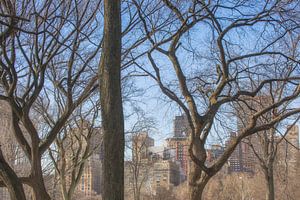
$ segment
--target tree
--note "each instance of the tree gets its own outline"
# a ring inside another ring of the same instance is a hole
[[[285,159],[284,155],[280,155],[280,158],[278,152],[280,147],[281,147],[282,142],[285,142],[284,138],[293,126],[288,127],[284,134],[279,139],[280,135],[281,134],[275,134],[278,133],[278,126],[277,128],[275,124],[275,127],[267,131],[257,134],[257,136],[259,140],[259,146],[255,145],[254,146],[250,139],[248,142],[255,156],[257,159],[262,171],[264,175],[267,190],[266,195],[266,200],[274,200],[275,198],[276,191],[275,190],[275,180],[274,173],[276,165],[276,160],[279,159]],[[294,124],[299,120],[297,120],[292,124]]]
[[[298,32],[299,16],[292,11],[299,9],[299,4],[295,1],[284,2],[280,1],[266,1],[262,2],[250,1],[225,2],[215,1],[187,1],[184,5],[174,0],[163,0],[160,6],[164,9],[151,18],[143,16],[148,12],[142,5],[136,4],[139,10],[139,15],[144,24],[144,31],[148,38],[150,48],[147,54],[148,63],[152,68],[147,67],[144,60],[136,61],[136,66],[153,79],[164,94],[181,108],[187,117],[191,128],[189,151],[192,162],[189,175],[189,199],[193,200],[200,199],[204,189],[209,180],[220,170],[236,147],[245,137],[271,128],[277,123],[293,115],[298,114],[300,110],[291,106],[287,109],[280,109],[285,103],[297,99],[300,93],[299,80],[299,59],[290,56],[288,52],[281,48],[281,42],[288,32]],[[277,84],[285,82],[283,97],[252,113],[246,125],[239,132],[237,137],[229,144],[224,153],[216,162],[209,166],[206,165],[207,154],[206,149],[207,140],[214,132],[214,127],[221,124],[227,124],[228,118],[232,118],[233,104],[241,104],[251,109],[251,99],[259,96]],[[275,117],[263,124],[257,123],[272,110],[278,110]],[[289,67],[292,62],[298,70],[291,74],[287,73]],[[267,72],[272,68],[282,72],[279,76]],[[174,71],[169,71],[169,67]]]
[[[144,112],[138,109],[135,109],[135,113],[133,113],[137,115],[137,122],[133,124],[133,125],[130,131],[126,131],[126,139],[129,144],[125,146],[131,151],[132,155],[130,159],[125,163],[125,177],[128,181],[125,187],[127,194],[125,196],[127,195],[131,197],[133,195],[133,200],[138,200],[143,199],[145,191],[149,196],[149,190],[147,190],[147,185],[151,180],[151,168],[153,168],[153,162],[150,157],[148,149],[152,144],[150,143],[155,142],[149,137],[149,132],[153,129],[155,124],[154,120],[146,116]]]
[[[55,170],[55,174],[58,178],[53,181],[57,181],[62,195],[62,200],[72,200],[85,169],[87,163],[93,154],[98,156],[100,162],[101,146],[102,140],[100,127],[96,127],[96,119],[98,116],[99,106],[95,105],[90,102],[91,109],[85,111],[83,110],[71,118],[68,122],[63,128],[63,131],[58,135],[52,148],[49,149],[49,155],[54,166]],[[99,184],[99,189],[101,187]]]
[[[278,149],[282,146],[281,143],[285,141],[285,137],[289,132],[294,125],[299,121],[299,115],[296,120],[292,119],[286,120],[279,123],[274,124],[274,126],[268,130],[263,131],[255,134],[254,139],[255,141],[251,140],[251,136],[245,140],[251,148],[255,156],[256,157],[264,175],[266,184],[267,191],[266,196],[266,200],[275,200],[275,194],[274,171],[276,159],[280,159],[278,156]],[[261,107],[260,109],[281,100],[285,91],[289,89],[285,87],[286,82],[273,84],[269,89],[269,91],[267,91],[255,100],[253,100],[253,104],[252,109],[256,108]],[[275,118],[278,112],[280,113],[289,108],[290,101],[287,101],[278,108],[273,109],[269,111],[265,118],[261,119],[257,123],[263,124],[268,123],[271,119]],[[286,48],[288,48],[291,52],[289,56],[294,58],[298,56],[299,52],[297,52],[297,43],[299,43],[299,38],[294,41],[293,37],[289,37],[290,42],[285,42]],[[284,73],[293,74],[297,67],[293,63],[289,63]],[[270,70],[276,76],[282,76],[278,73],[283,73],[275,70],[274,71]],[[284,121],[286,123],[290,123],[290,126],[286,128],[283,125]],[[247,111],[243,110],[244,114],[248,114],[254,111]],[[282,135],[280,129],[286,129]],[[296,44],[296,46],[292,44]],[[277,110],[281,109],[281,111]]]
[[[94,62],[100,48],[100,44],[95,44],[91,39],[98,26],[93,20],[100,5],[99,1],[82,2],[74,1],[45,1],[41,2],[31,1],[8,1],[1,1],[1,31],[0,70],[1,80],[0,99],[8,102],[12,113],[13,134],[30,163],[30,175],[26,177],[19,177],[15,175],[11,175],[1,178],[3,185],[8,188],[12,197],[17,196],[19,200],[24,199],[22,183],[28,184],[32,188],[35,200],[48,200],[50,197],[45,186],[43,175],[42,157],[54,140],[70,116],[90,95],[97,87],[97,75],[93,73],[92,63]],[[53,115],[47,123],[43,122],[43,116],[52,112],[58,115]],[[11,169],[5,168],[2,173],[14,173]],[[45,128],[40,130],[40,124],[48,124]],[[56,99],[61,99],[60,104],[56,103]],[[40,120],[39,124],[35,124],[36,119]],[[41,104],[43,109],[37,109]],[[56,113],[54,108],[61,111]],[[1,160],[5,166],[5,160]],[[42,110],[46,112],[38,112]]]
[[[19,184],[11,184],[17,188],[26,182],[34,191],[36,199],[49,199],[43,180],[41,161],[44,153],[54,141],[73,113],[77,112],[78,107],[95,91],[98,86],[97,62],[102,45],[102,39],[101,29],[102,17],[101,0],[85,1],[57,1],[47,0],[39,2],[31,0],[14,1],[6,0],[0,2],[0,36],[1,40],[0,61],[0,72],[1,78],[0,99],[8,102],[13,112],[14,135],[31,165],[31,177],[19,177]],[[143,54],[138,48],[144,42],[146,37],[140,34],[136,26],[140,21],[136,15],[136,11],[128,6],[123,6],[122,14],[127,16],[122,35],[126,40],[122,53],[122,66],[125,71],[136,58]],[[1,185],[6,187],[9,183],[2,180]],[[133,39],[129,33],[137,33]],[[34,120],[40,122],[35,125]],[[125,76],[129,73],[127,69]]]
[[[71,114],[96,88],[97,76],[93,67],[96,58],[101,47],[101,37],[95,37],[95,33],[99,33],[99,16],[98,12],[101,1],[78,2],[71,1],[44,1],[40,3],[33,1],[22,1],[14,2],[7,0],[1,2],[1,59],[1,95],[1,99],[8,101],[14,111],[14,116],[17,139],[28,158],[33,157],[29,149],[34,147],[35,156],[32,162],[33,183],[30,185],[35,191],[37,198],[49,199],[42,181],[41,158],[46,149],[50,146]],[[123,68],[127,67],[132,63],[131,59],[140,56],[134,52],[146,38],[142,36],[132,40],[127,40],[123,53],[122,61],[124,61]],[[133,30],[138,21],[136,16],[127,6],[122,12],[129,14],[122,35],[124,36]],[[31,122],[34,114],[39,114],[41,119],[49,120],[44,122],[48,127],[42,131]],[[22,183],[29,183],[27,177],[22,177]],[[30,134],[30,138],[25,138],[24,130]],[[25,124],[25,129],[19,128]],[[56,111],[62,115],[55,115]],[[55,101],[60,102],[55,105]],[[31,147],[30,143],[35,143]]]
[[[120,0],[104,0],[104,26],[103,49],[99,69],[100,89],[101,111],[102,120],[103,138],[104,151],[103,168],[104,179],[103,192],[102,196],[104,200],[120,200],[124,199],[124,150],[125,146],[124,131],[124,123],[121,88],[121,40],[122,36],[121,29],[121,4]]]
[[[274,167],[275,169],[276,159],[278,160],[278,148],[282,147],[282,142],[285,142],[285,137],[289,132],[294,125],[299,121],[299,115],[296,120],[289,119],[290,127],[283,127],[283,122],[274,124],[274,126],[270,129],[257,134],[259,141],[259,146],[252,144],[250,139],[249,144],[256,157],[264,175],[267,189],[266,200],[274,200],[275,198]],[[282,98],[282,94],[288,89],[283,85],[287,84],[285,82],[274,85],[270,90],[274,91],[265,94],[269,102],[260,102],[261,105],[265,105],[270,102],[274,103]],[[294,41],[292,35],[290,41],[286,45],[290,50],[290,57],[298,57],[299,51],[298,53],[297,45],[299,42],[299,38],[297,38]],[[264,119],[259,123],[265,123],[272,118],[274,118],[278,111],[278,109],[274,109],[269,112],[268,117]],[[289,70],[286,70],[286,73],[292,74],[296,67],[291,64],[289,66]],[[288,109],[290,101],[285,103],[281,107],[282,110]],[[283,128],[287,128],[282,135],[279,130]],[[273,71],[274,75],[279,72]],[[279,155],[283,157],[285,155]]]

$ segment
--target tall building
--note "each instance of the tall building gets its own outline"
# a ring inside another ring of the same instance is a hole
[[[152,192],[151,188],[151,184],[153,169],[152,153],[151,148],[154,147],[154,140],[149,136],[147,132],[142,132],[135,134],[132,138],[132,160],[125,161],[124,168],[125,168],[124,172],[125,190],[125,195],[127,199],[133,199],[135,194],[140,192],[142,196],[143,195],[150,191]]]
[[[174,133],[173,137],[169,138],[166,139],[167,144],[168,148],[173,149],[174,149],[175,153],[174,158],[175,161],[179,162],[181,167],[182,173],[186,178],[188,174],[188,167],[189,159],[188,148],[189,144],[188,135],[190,134],[191,130],[191,129],[186,116],[182,115],[183,116],[175,116],[175,118],[173,121],[173,133]]]
[[[90,156],[85,165],[83,174],[82,175],[79,183],[77,187],[77,191],[78,191],[86,197],[94,197],[100,195],[102,191],[101,192],[102,186],[102,163],[100,159],[99,154],[95,153]]]
[[[151,155],[150,154],[149,148],[154,146],[154,139],[150,137],[149,136],[147,132],[142,132],[135,135],[133,136],[132,141],[132,155],[133,159],[141,160],[145,159],[149,159]]]
[[[179,162],[180,164],[183,175],[186,176],[188,175],[188,164],[189,160],[188,147],[189,143],[188,142],[188,138],[186,137],[174,137],[172,138],[168,138],[167,141],[166,139],[168,148],[172,149],[175,151],[174,160],[175,161]]]
[[[180,181],[180,165],[172,159],[173,151],[163,146],[154,146],[154,141],[146,132],[142,132],[135,135],[132,139],[132,160],[126,161],[125,164],[125,196],[129,199],[133,199],[133,194],[139,190],[142,196],[155,195],[159,189],[170,189],[174,186],[178,185]]]
[[[252,146],[253,146],[257,154],[261,155],[262,151],[261,143],[261,139],[259,136],[263,134],[269,134],[269,131],[265,131],[263,132],[259,132],[249,136],[243,139],[237,146],[235,150],[229,159],[229,172],[249,172],[254,173],[258,164],[257,159],[253,151]],[[262,96],[250,97],[244,97],[243,103],[235,105],[236,109],[237,121],[237,134],[240,134],[248,125],[250,121],[250,117],[255,113],[261,110],[267,106],[271,103],[270,96],[266,96],[260,95]],[[257,125],[265,123],[270,119],[272,113],[267,113],[262,117],[258,118]],[[231,135],[230,140],[237,136]]]
[[[129,160],[124,162],[124,190],[126,199],[134,199],[134,194],[136,194],[136,190],[139,190],[141,195],[150,194],[148,193],[154,194],[155,192],[153,188],[152,189],[153,169],[153,164],[151,161],[145,160],[142,162],[137,162],[133,160]]]
[[[243,159],[242,146],[240,142],[236,147],[234,151],[232,153],[228,160],[228,172],[231,173],[238,172],[242,172],[243,170]],[[228,147],[233,140],[237,137],[236,133],[232,132],[230,135],[230,138],[227,140],[225,144],[226,148]]]
[[[186,115],[183,115],[179,116],[175,116],[175,119],[173,121],[173,125],[174,137],[185,137],[189,135],[191,131],[191,129],[187,119]]]
[[[101,128],[93,128],[92,132],[93,132],[92,136],[90,139],[90,150],[92,153],[85,164],[83,173],[81,177],[81,179],[77,187],[77,191],[80,191],[86,197],[93,197],[100,195],[102,191],[102,164],[103,154],[102,135]],[[87,123],[86,128],[88,128],[89,124],[88,125]]]
[[[78,127],[68,130],[67,137],[63,142],[64,147],[66,156],[66,162],[65,171],[68,173],[66,179],[66,185],[68,189],[75,177],[79,170],[78,166],[85,161],[83,170],[79,181],[75,191],[75,195],[77,195],[77,198],[89,198],[96,197],[100,196],[102,188],[102,157],[103,153],[102,136],[101,128],[95,128],[90,125],[87,121],[80,121]],[[90,157],[84,158],[85,152]],[[56,189],[60,194],[60,186]]]

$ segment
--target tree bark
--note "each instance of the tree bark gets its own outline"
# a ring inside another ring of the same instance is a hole
[[[275,195],[274,182],[273,167],[269,167],[269,168],[264,170],[265,179],[266,183],[267,191],[266,196],[266,200],[275,200]]]
[[[120,12],[121,6],[120,0],[104,0],[104,33],[103,48],[100,65],[100,92],[102,124],[104,151],[103,169],[104,175],[103,196],[103,200],[124,200],[124,125],[122,101],[121,88],[121,16]]]
[[[200,164],[193,161],[190,165],[189,174],[189,200],[201,200],[202,198],[203,193],[204,189],[211,177],[200,167]],[[206,165],[204,163],[206,159],[206,152],[204,147],[202,143],[201,142],[199,137],[195,137],[193,140],[192,149],[193,154],[202,162],[201,164],[202,166]]]
[[[44,185],[43,177],[41,176],[35,176],[37,177],[32,177],[32,187],[34,195],[34,200],[51,200],[51,199]]]
[[[34,148],[32,148],[32,163],[31,161],[32,168],[30,177],[32,178],[32,187],[34,195],[34,199],[37,200],[51,200],[50,196],[48,193],[44,183],[42,166],[41,161],[42,160],[41,157],[42,157],[38,146]],[[38,144],[40,143],[35,143]]]
[[[203,171],[201,169],[198,165],[193,162],[192,162],[190,166],[189,175],[189,200],[201,200],[202,198],[203,192],[205,188],[205,187],[210,179],[210,176],[209,176]]]

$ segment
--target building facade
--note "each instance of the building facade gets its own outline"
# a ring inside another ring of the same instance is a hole
[[[190,126],[187,119],[186,115],[181,115],[179,116],[175,116],[175,119],[173,121],[173,128],[174,136],[175,138],[182,137],[186,137],[190,134],[191,130]]]
[[[146,160],[150,159],[151,154],[149,150],[149,148],[154,146],[154,139],[150,137],[149,137],[147,132],[142,132],[137,134],[132,137],[132,157],[133,159],[142,160],[146,159]]]
[[[173,151],[163,146],[154,146],[154,140],[150,137],[145,132],[141,132],[132,138],[132,159],[125,162],[125,195],[127,199],[134,199],[134,195],[140,195],[141,199],[151,196],[155,196],[159,190],[164,189],[168,190],[180,183],[180,163],[174,161],[173,156]]]
[[[279,161],[282,165],[286,166],[288,170],[293,172],[297,171],[300,165],[300,160],[299,141],[299,127],[296,125],[292,126],[288,126],[287,129],[288,129],[287,133],[282,140],[279,146],[279,155],[281,159],[279,159]]]
[[[180,165],[183,175],[186,176],[188,175],[188,165],[190,158],[189,159],[188,147],[189,143],[188,142],[188,137],[171,137],[173,138],[169,138],[165,141],[167,141],[167,147],[170,149],[174,150],[175,154],[173,160],[179,162],[180,164]]]
[[[153,187],[156,191],[162,188],[167,189],[165,190],[170,190],[171,188],[180,184],[180,167],[176,162],[169,160],[161,160],[159,161],[154,163],[153,170]]]
[[[189,143],[189,136],[191,132],[191,128],[185,115],[180,115],[182,116],[175,116],[175,118],[173,121],[173,137],[169,138],[166,139],[168,149],[173,149],[175,153],[174,158],[173,158],[175,162],[179,162],[180,164],[181,170],[181,174],[186,177],[188,176],[188,167],[190,160],[188,151]]]
[[[16,140],[14,136],[12,124],[11,120],[12,116],[9,104],[4,101],[0,101],[0,141],[1,149],[5,158],[5,159],[10,166],[15,172],[19,176],[28,176],[30,172],[30,163],[24,152]],[[8,191],[6,188],[0,187],[0,200],[10,200],[10,196]],[[32,199],[32,191],[30,187],[24,185],[25,194],[28,199]],[[29,135],[25,135],[28,142],[30,142]]]
[[[92,135],[89,142],[90,144],[89,150],[91,154],[88,158],[84,166],[84,169],[80,179],[79,183],[76,188],[77,192],[83,196],[88,198],[91,197],[96,197],[101,195],[102,189],[102,168],[103,154],[102,135],[101,128],[92,128]],[[84,131],[88,131],[86,130],[91,126],[87,123]]]

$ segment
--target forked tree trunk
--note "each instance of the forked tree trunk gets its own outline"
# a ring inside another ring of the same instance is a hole
[[[190,167],[189,174],[189,181],[188,179],[189,185],[189,200],[201,200],[202,198],[203,192],[205,188],[205,187],[210,179],[210,178],[206,173],[201,170],[201,168],[194,163],[192,163]]]
[[[103,137],[104,150],[103,173],[103,200],[124,200],[124,124],[122,103],[121,86],[121,21],[120,8],[121,10],[120,0],[104,0],[104,36],[100,67],[100,89],[101,109]]]

